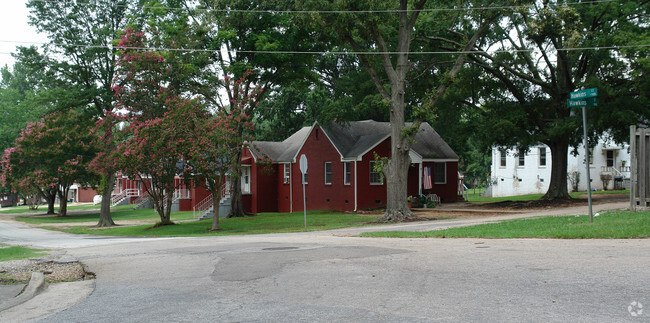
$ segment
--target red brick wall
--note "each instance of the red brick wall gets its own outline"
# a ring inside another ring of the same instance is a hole
[[[386,181],[384,178],[384,184],[380,185],[370,185],[370,161],[375,161],[374,153],[376,152],[379,156],[384,157],[390,156],[390,138],[385,140],[363,156],[362,161],[357,162],[358,176],[357,175],[358,185],[358,210],[370,209],[374,209],[386,206]]]
[[[427,162],[422,165],[425,167],[430,166],[433,172],[432,176],[433,188],[429,190],[424,190],[425,194],[433,193],[441,197],[442,202],[456,202],[458,199],[457,193],[458,177],[458,162],[446,162],[446,184],[436,184],[434,178],[435,180],[435,170],[433,162]]]
[[[299,167],[299,160],[301,155],[305,154],[308,160],[308,183],[305,185],[307,210],[336,210],[349,211],[354,210],[354,187],[353,182],[349,185],[344,185],[344,166],[341,161],[341,157],[320,127],[316,126],[311,132],[302,148],[298,153],[296,163],[292,165],[293,201],[293,212],[303,210],[302,180],[301,173]],[[324,170],[325,166],[325,162],[331,162],[332,166],[332,184],[325,184],[325,175]],[[354,169],[352,169],[352,182],[354,178]]]
[[[270,169],[263,166],[265,165],[260,165],[254,164],[252,167],[251,174],[252,178],[251,187],[253,201],[252,205],[255,207],[251,211],[252,213],[269,212],[278,212],[278,193],[277,186],[278,188],[277,173],[277,165],[271,165]]]
[[[93,189],[91,188],[84,188],[80,187],[77,192],[77,198],[76,202],[84,203],[93,202],[93,200],[94,196],[99,194]]]

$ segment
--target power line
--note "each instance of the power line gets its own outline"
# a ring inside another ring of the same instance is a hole
[[[488,51],[481,50],[459,51],[408,51],[404,52],[400,51],[378,51],[374,52],[366,51],[297,51],[289,50],[285,51],[277,50],[234,50],[235,53],[258,54],[287,54],[310,55],[394,55],[402,54],[417,55],[461,54],[500,53],[535,52],[541,50],[535,49],[504,49]],[[53,43],[20,41],[0,40],[0,42],[7,43],[42,45],[53,45],[61,47],[73,47],[91,49],[110,49],[148,51],[188,52],[219,53],[222,49],[203,49],[181,48],[147,47],[140,47],[130,46],[117,48],[111,45],[102,45],[68,44],[65,45]],[[650,47],[650,44],[641,44],[637,45],[621,45],[566,48],[555,49],[559,51],[596,50],[612,50],[628,48]]]
[[[417,11],[422,12],[443,12],[472,11],[501,10],[512,10],[529,8],[533,8],[535,5],[513,5],[509,6],[489,6],[471,7],[449,8],[409,9],[404,10],[396,9],[374,10],[287,10],[255,9],[234,9],[198,8],[169,7],[165,6],[142,6],[141,9],[160,9],[174,11],[190,11],[219,12],[265,14],[348,14],[352,13],[359,14],[386,13],[392,13],[413,12]],[[616,2],[619,0],[591,0],[593,1],[575,2],[569,2],[562,5],[580,5],[604,3]],[[66,5],[66,1],[44,0],[32,0],[36,2],[56,4],[62,3]],[[80,6],[90,6],[96,4],[89,2],[79,2],[75,3],[67,2],[67,3]],[[129,7],[125,4],[113,4],[113,6],[122,7]]]

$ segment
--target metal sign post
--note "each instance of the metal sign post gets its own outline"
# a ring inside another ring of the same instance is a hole
[[[308,165],[306,156],[303,153],[300,158],[299,165],[300,163],[300,169],[302,176],[301,180],[303,189],[303,196],[304,216],[304,229],[307,230],[306,211],[306,201],[305,186],[305,182],[304,177],[307,172]]]
[[[587,133],[586,110],[586,106],[582,106],[583,124],[583,133],[584,137],[583,140],[583,144],[585,148],[585,157],[587,181],[588,198],[589,218],[589,222],[592,223],[593,221],[592,199],[591,188],[590,165],[589,160],[589,152],[587,140]]]
[[[597,92],[597,88],[590,88],[577,91],[570,93],[570,98],[567,103],[569,108],[576,107],[582,107],[583,125],[583,144],[585,151],[585,164],[587,180],[588,201],[589,215],[589,222],[593,223],[593,212],[592,203],[591,184],[589,155],[589,151],[587,137],[587,135],[586,106],[598,106]]]

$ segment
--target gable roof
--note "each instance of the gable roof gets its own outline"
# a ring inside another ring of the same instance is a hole
[[[390,137],[390,123],[370,120],[355,121],[344,124],[333,123],[322,127],[324,132],[343,159],[360,159],[363,155],[386,139]],[[303,128],[282,142],[255,141],[250,150],[257,157],[261,157],[265,152],[275,162],[294,162],[298,152],[317,123],[312,126]],[[422,123],[411,149],[425,159],[450,159],[457,160],[458,156],[428,123]],[[412,122],[405,125],[410,126]]]
[[[283,141],[282,142],[260,141],[254,141],[252,145],[249,146],[251,153],[257,158],[264,157],[264,154],[268,155],[273,162],[293,162],[297,153],[307,138],[313,127],[304,127]]]

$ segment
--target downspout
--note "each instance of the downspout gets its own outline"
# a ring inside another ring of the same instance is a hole
[[[422,195],[422,191],[423,183],[422,184],[423,176],[423,162],[420,162],[419,165],[419,178],[418,180],[419,184],[418,189],[419,195]]]
[[[355,203],[354,208],[354,212],[356,212],[358,211],[358,207],[357,190],[357,172],[358,174],[357,167],[357,162],[355,159],[354,163],[355,167],[354,188],[354,197]]]
[[[292,187],[293,181],[293,176],[292,163],[289,163],[290,167],[290,213],[294,212],[293,211],[293,191]]]

